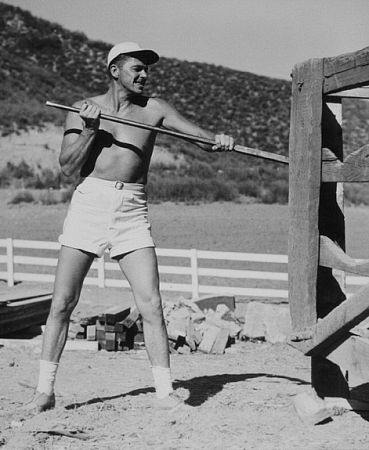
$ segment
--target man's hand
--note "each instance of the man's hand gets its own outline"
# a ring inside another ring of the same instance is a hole
[[[97,131],[99,127],[101,110],[95,105],[84,102],[80,110],[79,114],[81,118],[84,122],[84,128],[88,130],[95,131]]]
[[[217,134],[215,137],[215,144],[212,148],[212,151],[219,152],[228,151],[232,151],[234,148],[234,141],[233,137],[225,134]]]

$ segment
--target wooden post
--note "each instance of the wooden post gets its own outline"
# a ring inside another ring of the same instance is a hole
[[[345,223],[343,211],[343,199],[338,199],[337,183],[321,183],[319,213],[319,234],[328,237],[345,251]],[[320,397],[348,397],[348,386],[339,367],[321,355],[312,357],[311,366],[312,385]],[[339,279],[334,276],[333,269],[319,266],[318,269],[316,302],[317,318],[320,319],[326,316],[337,306],[344,301],[346,297]],[[341,161],[343,161],[342,125],[324,101],[322,111],[322,147],[327,148]]]
[[[323,66],[321,59],[312,59],[294,67],[292,75],[292,100],[290,134],[289,151],[289,268],[289,299],[293,330],[301,330],[306,327],[314,325],[317,319],[316,302],[316,293],[319,247],[319,238],[318,221],[321,175],[321,154],[322,144],[321,133]]]
[[[15,283],[14,276],[14,257],[13,244],[13,240],[12,238],[8,238],[6,239],[7,259],[7,283],[9,287],[13,287]]]
[[[199,288],[198,269],[198,265],[197,250],[195,249],[191,249],[191,273],[192,293],[192,297],[194,298],[198,298],[199,296]]]

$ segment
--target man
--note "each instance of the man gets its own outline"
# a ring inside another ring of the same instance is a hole
[[[168,339],[162,310],[156,254],[148,220],[145,187],[150,160],[155,143],[156,133],[135,127],[109,122],[99,118],[102,113],[156,126],[161,126],[181,132],[214,139],[216,143],[213,147],[202,145],[207,151],[224,151],[233,149],[233,138],[224,134],[216,135],[204,130],[187,120],[163,100],[144,96],[143,91],[148,75],[148,66],[157,62],[159,57],[154,51],[140,48],[136,43],[120,43],[113,47],[108,54],[107,65],[110,81],[108,92],[74,104],[80,109],[79,115],[71,113],[66,117],[65,131],[59,160],[62,172],[67,176],[79,172],[84,179],[74,192],[60,239],[61,246],[56,273],[52,305],[45,329],[40,366],[39,380],[34,399],[25,407],[39,412],[52,408],[55,404],[54,385],[59,362],[67,337],[70,316],[78,301],[84,278],[96,256],[102,256],[106,249],[110,249],[110,256],[118,262],[132,289],[136,305],[143,319],[145,344],[152,369],[158,407],[172,409],[180,405],[180,401],[174,396],[170,373]]]

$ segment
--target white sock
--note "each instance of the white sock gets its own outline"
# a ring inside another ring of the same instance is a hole
[[[170,368],[163,367],[157,366],[151,366],[152,370],[157,398],[163,398],[167,396],[173,391]]]
[[[37,389],[37,391],[45,394],[50,395],[54,392],[54,388],[57,370],[60,363],[55,363],[50,361],[40,360],[40,364],[39,379]]]

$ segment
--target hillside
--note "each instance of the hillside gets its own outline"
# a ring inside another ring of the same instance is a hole
[[[48,121],[61,126],[65,114],[43,106],[46,100],[69,104],[80,98],[102,92],[107,89],[107,77],[105,73],[105,58],[111,44],[89,40],[83,33],[71,32],[58,25],[35,17],[22,9],[0,3],[0,55],[2,62],[0,69],[0,99],[3,106],[0,110],[0,131],[3,136],[32,127],[43,127]],[[150,79],[146,92],[160,96],[170,102],[184,115],[207,129],[232,133],[239,144],[283,154],[287,154],[288,144],[290,97],[290,82],[233,70],[220,66],[184,61],[162,57],[159,63],[150,68]],[[159,146],[186,160],[184,164],[156,164],[152,173],[149,184],[154,198],[189,200],[233,200],[242,194],[266,202],[286,202],[288,188],[287,169],[280,165],[237,154],[210,155],[189,144],[177,139],[160,136],[158,140]],[[366,105],[358,116],[357,125],[361,130],[368,112]],[[355,145],[362,137],[356,127],[352,132],[355,136]],[[349,114],[356,114],[356,107],[352,107]]]

